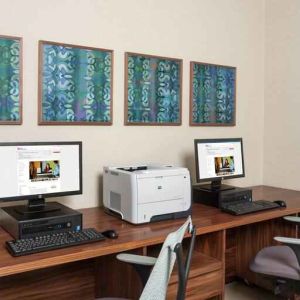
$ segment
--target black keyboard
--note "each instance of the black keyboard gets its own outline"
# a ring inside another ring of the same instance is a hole
[[[276,203],[270,201],[262,200],[257,200],[259,201],[249,202],[241,202],[229,204],[225,205],[222,209],[224,211],[234,215],[240,215],[257,212],[276,208],[280,208],[280,206]]]
[[[7,241],[6,244],[8,250],[12,256],[19,256],[26,255],[39,252],[63,248],[71,246],[84,244],[104,240],[105,238],[101,233],[97,231],[93,228],[88,228],[78,232],[74,231],[70,231],[58,233],[53,233],[46,235],[37,236],[32,238],[21,239],[17,240]]]

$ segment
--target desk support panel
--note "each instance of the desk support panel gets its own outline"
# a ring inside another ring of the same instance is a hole
[[[243,226],[239,227],[234,230],[235,238],[235,244],[234,246],[236,250],[235,255],[235,261],[229,255],[228,263],[231,262],[236,267],[227,265],[227,268],[235,271],[235,274],[230,274],[247,280],[247,281],[260,285],[256,278],[256,274],[252,273],[249,269],[249,265],[251,261],[259,251],[265,247],[278,244],[273,240],[274,236],[297,237],[297,230],[295,225],[287,222],[280,218],[271,220]],[[232,231],[228,231],[229,235],[234,233]],[[227,248],[227,255],[230,253]],[[226,240],[230,239],[228,236]]]
[[[93,259],[63,265],[29,272],[22,273],[17,275],[13,275],[0,278],[0,299],[3,300],[29,299],[34,300],[51,300],[55,299],[64,300],[68,300],[72,299],[77,300],[81,299],[90,300],[95,299],[95,282],[94,269],[95,263]]]

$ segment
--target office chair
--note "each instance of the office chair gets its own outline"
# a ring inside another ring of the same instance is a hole
[[[169,279],[173,269],[176,260],[177,260],[178,270],[178,279],[177,300],[184,300],[185,296],[186,286],[188,278],[192,254],[194,247],[196,232],[195,226],[192,225],[191,217],[188,217],[187,221],[176,231],[169,234],[163,244],[158,258],[129,254],[121,254],[117,255],[117,259],[124,262],[129,263],[133,266],[140,276],[144,288],[140,297],[139,300],[164,300],[166,297]],[[182,244],[183,237],[187,231],[192,235],[188,251],[184,263]],[[123,298],[98,298],[98,300],[128,300]]]
[[[258,253],[254,259],[250,264],[250,270],[256,273],[263,275],[263,277],[271,281],[275,294],[282,295],[286,297],[292,297],[296,294],[300,294],[300,239],[281,237],[274,237],[275,240],[283,244],[283,245],[267,247],[258,252]],[[284,217],[285,220],[300,225],[300,217]]]

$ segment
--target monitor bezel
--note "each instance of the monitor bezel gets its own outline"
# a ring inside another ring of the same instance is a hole
[[[59,145],[78,145],[79,147],[79,190],[60,192],[53,193],[37,194],[17,196],[7,197],[1,197],[0,195],[0,202],[8,202],[26,200],[36,199],[40,199],[52,197],[57,197],[82,194],[82,142],[80,141],[73,141],[61,142],[63,141],[51,142],[47,141],[45,142],[2,142],[0,143],[0,147],[11,146],[41,146],[54,145],[52,146]]]
[[[230,179],[245,177],[244,155],[243,148],[243,142],[242,138],[222,138],[218,139],[194,139],[195,157],[196,175],[196,179],[198,183],[206,182],[211,181],[219,181],[223,180]],[[218,177],[213,177],[202,179],[200,179],[200,174],[198,156],[198,149],[197,145],[201,143],[201,144],[210,143],[222,143],[225,142],[240,142],[241,146],[242,166],[243,172],[242,174],[226,176]]]

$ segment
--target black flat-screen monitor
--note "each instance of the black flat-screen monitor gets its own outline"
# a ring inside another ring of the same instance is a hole
[[[1,167],[0,178],[1,185],[0,194],[0,201],[29,200],[29,206],[34,212],[34,208],[45,208],[45,197],[53,197],[80,194],[82,193],[82,142],[23,142],[21,143],[0,143],[0,163]]]
[[[223,189],[221,190],[233,188],[229,186],[221,185],[221,180],[241,177],[245,177],[242,138],[227,138],[225,139],[196,139],[194,142],[195,148],[196,178],[198,183],[211,181],[211,185],[202,187],[205,188],[214,190]]]

